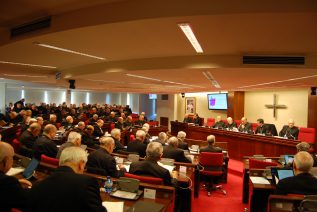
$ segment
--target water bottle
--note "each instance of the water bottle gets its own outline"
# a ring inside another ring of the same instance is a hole
[[[107,193],[111,193],[112,191],[113,182],[110,176],[107,176],[107,181],[106,179],[104,187],[105,189],[106,194]]]

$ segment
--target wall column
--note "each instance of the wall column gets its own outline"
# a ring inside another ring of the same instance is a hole
[[[1,113],[5,114],[6,110],[5,112],[6,100],[6,87],[7,87],[6,83],[0,83],[0,107]]]
[[[228,106],[227,115],[228,117],[232,117],[233,120],[240,120],[244,115],[244,94],[246,94],[242,91],[236,91],[232,92],[228,92]]]
[[[71,91],[72,90],[68,89],[66,91],[66,104],[69,106],[71,103]]]
[[[317,96],[315,95],[310,95],[310,92],[308,92],[308,109],[307,126],[309,128],[315,128],[317,131]],[[317,141],[317,132],[316,134],[315,141]]]

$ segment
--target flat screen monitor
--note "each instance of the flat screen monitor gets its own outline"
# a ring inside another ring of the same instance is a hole
[[[227,110],[228,108],[227,97],[227,93],[216,93],[214,94],[207,94],[208,102],[208,109],[211,110]]]
[[[157,94],[149,94],[149,99],[157,99]]]

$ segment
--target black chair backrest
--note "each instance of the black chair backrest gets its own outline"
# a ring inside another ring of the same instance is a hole
[[[317,212],[317,195],[307,195],[308,196],[305,196],[304,200],[302,200],[301,204],[300,202],[299,211],[302,212]]]

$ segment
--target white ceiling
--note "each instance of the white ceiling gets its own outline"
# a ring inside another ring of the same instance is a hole
[[[104,1],[100,0],[62,0],[56,1],[18,0],[16,1],[1,1],[0,6],[0,61],[5,61],[55,66],[57,69],[48,69],[5,64],[0,64],[0,77],[10,79],[45,84],[58,87],[67,87],[69,78],[76,80],[76,88],[102,91],[152,93],[171,93],[228,90],[245,90],[317,86],[317,5],[315,0],[266,0],[221,0],[205,1],[201,0],[173,1],[137,0],[133,1],[115,0]],[[250,65],[243,65],[241,58],[245,55],[298,55],[306,57],[306,64],[302,66]],[[27,34],[13,39],[9,37],[10,28],[46,16],[52,16],[51,28]],[[204,54],[197,54],[177,25],[183,22],[189,22],[204,51]],[[36,46],[34,42],[44,43],[106,58],[104,61]],[[203,75],[202,71],[209,71],[220,85],[220,89],[215,88]],[[156,79],[157,81],[132,77],[126,74],[142,76]],[[54,80],[57,72],[62,72],[62,80]]]

